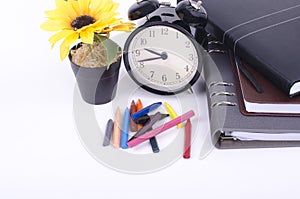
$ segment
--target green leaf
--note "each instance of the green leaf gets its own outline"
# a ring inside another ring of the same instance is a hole
[[[107,66],[107,70],[109,69],[110,65],[116,61],[117,56],[119,56],[119,47],[116,43],[105,36],[99,35],[100,34],[95,34],[95,39],[100,42],[101,42],[105,49],[106,49],[107,53],[107,61],[108,59]]]

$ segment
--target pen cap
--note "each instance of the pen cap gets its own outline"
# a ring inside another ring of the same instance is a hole
[[[149,115],[146,115],[142,116],[136,119],[135,121],[137,124],[141,124],[144,125],[150,120],[150,116]]]

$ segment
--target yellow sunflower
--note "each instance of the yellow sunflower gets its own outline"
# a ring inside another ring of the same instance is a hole
[[[60,46],[60,58],[63,60],[68,54],[71,45],[75,43],[80,37],[83,43],[92,44],[94,40],[94,34],[108,34],[112,31],[131,31],[134,27],[134,23],[123,23],[120,18],[116,18],[119,13],[117,11],[119,4],[110,0],[55,0],[56,4],[56,9],[47,11],[45,13],[48,19],[48,20],[41,25],[42,29],[47,31],[58,32],[52,36],[51,36],[49,40],[53,47],[58,41],[63,40]]]

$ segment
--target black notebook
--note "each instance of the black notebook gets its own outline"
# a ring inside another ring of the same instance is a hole
[[[203,0],[204,6],[208,13],[208,18],[207,31],[234,51],[234,53],[249,63],[253,67],[267,78],[287,95],[292,96],[299,94],[300,90],[300,55],[299,51],[300,41],[300,1],[298,0],[207,0]]]

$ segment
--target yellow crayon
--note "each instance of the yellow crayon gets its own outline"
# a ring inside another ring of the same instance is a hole
[[[164,102],[164,105],[167,111],[171,118],[172,119],[174,119],[178,117],[177,113],[176,113],[172,107],[166,102]],[[183,124],[181,123],[177,125],[177,128],[182,128],[183,126]]]
[[[114,124],[113,137],[112,144],[114,148],[118,148],[120,147],[121,131],[121,112],[119,107],[118,107],[115,114],[115,118],[113,119],[115,119]]]

